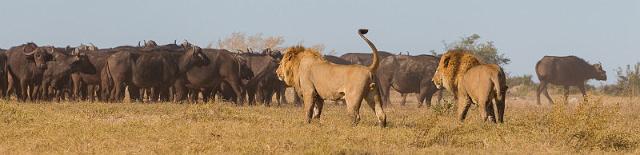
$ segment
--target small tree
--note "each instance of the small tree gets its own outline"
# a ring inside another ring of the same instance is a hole
[[[536,88],[536,84],[532,81],[532,75],[524,75],[520,76],[508,76],[506,81],[509,88],[508,90],[510,94],[517,96],[526,96],[530,94],[528,93],[535,92]]]
[[[489,41],[482,43],[477,43],[480,38],[478,34],[474,34],[463,38],[459,41],[447,44],[446,42],[442,42],[445,44],[445,49],[448,50],[460,49],[469,51],[471,52],[484,62],[487,63],[502,65],[510,63],[510,59],[498,52],[498,50],[495,46],[493,41]]]
[[[516,76],[509,76],[507,79],[507,85],[510,86],[515,86],[519,85],[528,86],[535,86],[535,84],[532,80],[532,75],[530,75],[526,74],[528,75]]]
[[[250,36],[248,36],[244,33],[239,32],[235,32],[223,39],[218,40],[217,44],[218,48],[225,49],[232,51],[251,52],[250,50],[255,50],[259,51],[265,49],[274,49],[279,50],[284,42],[284,38],[281,36],[272,36],[264,37],[262,33],[258,33]]]
[[[623,93],[620,95],[627,95],[632,96],[640,94],[640,63],[636,63],[635,65],[627,65],[625,69],[621,67],[619,67],[616,71],[618,78],[617,86],[619,90],[623,91],[618,93]]]

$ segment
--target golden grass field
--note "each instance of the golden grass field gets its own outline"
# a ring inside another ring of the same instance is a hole
[[[124,103],[120,104],[100,103],[17,103],[13,101],[1,101],[0,106],[0,154],[66,154],[71,153],[96,154],[193,154],[197,153],[232,154],[425,154],[514,154],[621,153],[638,154],[640,139],[640,100],[624,97],[593,96],[588,103],[582,103],[579,95],[572,95],[569,104],[550,105],[545,101],[542,106],[535,105],[534,97],[510,97],[507,103],[505,123],[500,125],[480,122],[478,108],[472,108],[465,123],[459,123],[454,117],[453,107],[447,102],[427,108],[417,108],[414,97],[410,94],[408,106],[388,105],[385,110],[390,124],[387,128],[376,127],[373,113],[366,105],[361,108],[362,120],[358,126],[352,126],[344,106],[327,103],[322,119],[309,124],[303,123],[301,108],[290,105],[275,107],[254,106],[237,107],[229,103],[189,104],[159,103],[154,104]],[[396,94],[394,100],[399,100]]]

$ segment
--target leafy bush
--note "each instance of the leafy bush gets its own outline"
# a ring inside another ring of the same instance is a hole
[[[617,78],[618,79],[616,84],[603,86],[601,89],[604,93],[615,95],[628,96],[635,96],[640,95],[640,63],[636,63],[635,65],[628,65],[624,68],[620,67],[616,70]]]
[[[507,85],[509,86],[509,90],[508,91],[510,95],[521,96],[526,96],[530,94],[531,92],[535,92],[536,88],[537,88],[537,84],[532,81],[532,75],[524,75],[520,76],[509,76],[507,79]]]
[[[480,36],[477,34],[473,34],[473,35],[466,37],[460,39],[462,40],[447,44],[448,43],[444,43],[447,50],[458,49],[462,49],[470,51],[485,63],[495,64],[502,65],[510,63],[510,59],[505,56],[499,52],[495,46],[493,41],[489,41],[482,43],[478,43]]]

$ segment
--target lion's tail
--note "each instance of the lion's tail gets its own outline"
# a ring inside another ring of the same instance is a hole
[[[495,89],[497,99],[502,100],[504,100],[506,92],[508,88],[508,87],[505,82],[506,82],[506,77],[501,67],[499,67],[498,77],[492,77],[491,80],[494,84],[494,91]]]
[[[375,72],[377,69],[379,65],[379,62],[378,51],[374,44],[366,37],[363,35],[368,33],[368,29],[360,29],[359,28],[358,33],[364,40],[369,46],[372,50],[372,62],[369,67],[369,68],[371,72]]]
[[[491,80],[493,82],[496,96],[495,101],[493,105],[494,111],[496,115],[495,121],[500,122],[498,123],[503,123],[504,111],[505,108],[506,94],[508,87],[506,84],[506,77],[501,67],[497,68],[499,69],[498,76],[496,77],[492,77]]]

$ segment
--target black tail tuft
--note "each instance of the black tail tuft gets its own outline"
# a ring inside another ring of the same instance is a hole
[[[367,34],[368,33],[368,29],[360,29],[357,31],[361,34]]]

